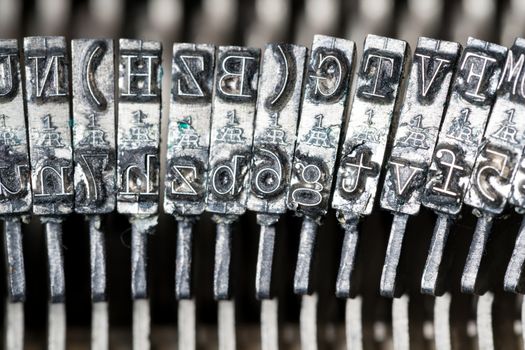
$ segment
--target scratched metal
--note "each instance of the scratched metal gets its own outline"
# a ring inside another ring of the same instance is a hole
[[[4,223],[3,238],[5,257],[6,267],[8,299],[11,303],[18,302],[24,302],[26,299],[26,289],[25,268],[23,252],[22,231],[22,221],[19,217],[13,216],[11,217],[6,217]]]
[[[213,98],[213,109],[208,179],[207,210],[214,213],[230,215],[240,215],[245,212],[247,196],[249,191],[249,166],[253,136],[259,69],[260,50],[248,48],[228,46],[221,46],[218,50],[215,83],[215,94]]]
[[[525,145],[525,123],[518,117],[525,113],[525,88],[522,84],[525,74],[523,67],[525,56],[525,39],[517,39],[508,51],[506,61],[499,84],[496,97],[485,133],[483,146],[478,154],[465,198],[464,203],[492,215],[501,214],[505,208],[507,200],[511,193],[511,181]]]
[[[25,75],[26,98],[30,145],[31,175],[33,194],[33,212],[38,215],[62,215],[71,213],[74,205],[73,190],[73,173],[70,119],[69,82],[69,65],[66,42],[63,37],[29,37],[24,39]]]
[[[525,207],[525,150],[521,155],[517,165],[516,171],[512,180],[511,185],[511,194],[509,199],[508,197],[508,203],[516,207],[515,210],[522,214]]]
[[[446,114],[440,132],[422,198],[422,204],[426,207],[444,213],[454,215],[458,214],[461,209],[463,199],[482,137],[495,97],[498,84],[504,65],[507,51],[505,47],[473,38],[469,38],[460,60],[453,83]]]
[[[206,182],[208,163],[210,133],[212,92],[215,62],[215,49],[214,45],[173,44],[172,73],[172,84],[169,121],[168,122],[167,163],[165,182],[164,211],[177,216],[201,214],[205,208]]]
[[[418,214],[420,207],[420,198],[432,156],[448,97],[453,74],[456,68],[461,48],[458,43],[443,41],[423,37],[418,40],[403,102],[390,156],[386,166],[387,170],[381,197],[381,207],[396,212],[411,215]]]
[[[326,36],[315,35],[313,42],[310,60],[307,70],[307,80],[304,92],[302,108],[292,169],[292,176],[288,193],[287,204],[288,208],[301,215],[305,215],[317,219],[326,214],[330,197],[335,163],[339,145],[342,124],[344,119],[351,83],[356,50],[354,42],[347,40]]]
[[[18,44],[17,40],[0,40],[0,214],[12,214],[29,212],[32,204],[30,180],[30,171],[26,123],[25,119],[21,72]]]
[[[74,173],[75,195],[75,212],[87,214],[106,213],[114,211],[116,200],[116,162],[115,139],[114,76],[114,58],[113,41],[106,39],[78,39],[71,42],[72,59],[73,127],[73,147],[75,166]]]
[[[408,58],[410,48],[405,41],[372,35],[368,35],[364,44],[364,52],[359,70],[356,91],[352,105],[340,162],[332,206],[346,219],[367,215],[371,213],[376,193],[379,176],[381,170],[393,115],[398,110],[397,102],[401,85],[405,77]]]
[[[286,210],[286,196],[291,174],[291,166],[296,138],[297,127],[300,108],[307,49],[301,46],[286,44],[268,44],[264,53],[259,86],[256,118],[253,145],[253,156],[251,166],[251,190],[248,197],[247,209],[261,213],[283,214]]]
[[[124,39],[119,40],[119,73],[117,149],[117,209],[121,214],[143,215],[156,214],[158,210],[159,194],[159,155],[161,104],[161,78],[162,74],[161,61],[162,48],[160,42]]]

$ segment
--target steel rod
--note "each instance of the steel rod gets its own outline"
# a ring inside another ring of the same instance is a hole
[[[300,235],[299,249],[294,278],[294,292],[297,294],[303,295],[311,293],[312,289],[312,285],[311,277],[312,273],[313,257],[315,247],[318,228],[318,224],[312,218],[304,217],[302,225]]]

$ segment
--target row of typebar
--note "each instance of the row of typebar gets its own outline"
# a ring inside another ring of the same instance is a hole
[[[360,62],[356,62],[356,45],[351,40],[315,35],[311,49],[291,44],[269,44],[264,51],[246,47],[174,44],[166,155],[160,155],[162,48],[159,42],[121,39],[116,49],[112,40],[92,39],[71,40],[71,55],[63,37],[25,37],[21,56],[16,40],[0,40],[0,215],[33,214],[51,218],[71,213],[104,214],[117,209],[119,213],[141,217],[159,214],[160,163],[165,164],[163,211],[180,219],[211,211],[216,221],[231,222],[248,209],[264,215],[260,218],[274,218],[288,210],[317,221],[323,217],[331,205],[344,225],[371,213],[377,196],[381,207],[402,216],[416,215],[422,205],[446,216],[456,217],[464,202],[488,218],[501,214],[509,204],[521,210],[525,207],[525,167],[520,164],[525,144],[525,107],[525,40],[517,39],[510,49],[470,37],[464,49],[457,43],[420,37],[412,58],[406,41],[371,35],[366,38]],[[384,183],[378,183],[383,170]]]

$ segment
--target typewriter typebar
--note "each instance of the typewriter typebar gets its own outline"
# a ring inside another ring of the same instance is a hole
[[[354,218],[371,214],[377,189],[378,180],[382,165],[391,123],[396,109],[396,103],[401,84],[404,78],[406,61],[409,53],[408,45],[404,41],[369,35],[365,42],[363,56],[358,74],[356,92],[349,118],[346,135],[342,148],[340,166],[338,170],[336,186],[332,205],[343,217]]]
[[[48,347],[59,350],[65,348],[66,331],[65,296],[65,278],[61,223],[66,214],[72,213],[74,204],[73,187],[73,161],[70,116],[69,60],[65,37],[30,37],[24,39],[26,105],[29,131],[32,185],[33,189],[33,213],[41,216],[41,220],[45,225],[45,234],[49,288],[49,299],[47,341]]]
[[[447,268],[447,240],[452,223],[460,212],[482,138],[496,95],[497,86],[504,67],[507,51],[505,47],[476,39],[470,37],[459,61],[452,86],[447,109],[438,138],[422,197],[422,204],[436,212],[438,216],[422,278],[422,292],[434,295],[442,295],[445,291]]]
[[[291,176],[293,153],[296,141],[295,137],[298,123],[307,51],[306,47],[284,44],[268,44],[263,56],[259,86],[250,177],[250,190],[247,204],[247,208],[257,213],[257,221],[261,228],[259,243],[259,249],[256,273],[256,296],[260,299],[267,299],[271,297],[271,279],[274,247],[275,241],[275,224],[286,211],[286,197]]]
[[[357,76],[357,85],[341,154],[341,158],[336,181],[332,206],[337,212],[338,218],[345,229],[345,236],[341,256],[340,267],[336,284],[336,294],[340,297],[351,297],[356,289],[352,282],[358,239],[357,225],[360,218],[371,213],[377,191],[378,180],[381,171],[393,116],[397,111],[398,96],[406,74],[406,67],[410,49],[405,41],[383,37],[368,35],[364,45],[363,56]]]
[[[460,52],[460,45],[456,43],[443,41],[427,38],[420,38],[414,54],[413,61],[401,110],[390,156],[386,165],[386,173],[381,198],[381,207],[400,214],[415,215],[419,212],[421,195],[436,141],[449,94],[450,86]]]
[[[251,178],[250,191],[247,204],[248,209],[262,214],[282,214],[286,212],[286,196],[292,170],[292,162],[301,102],[302,85],[307,51],[305,47],[281,44],[271,44],[266,47],[263,59],[259,86],[256,118],[253,145],[253,157],[251,167]]]
[[[523,96],[517,87],[519,80],[523,79],[522,72],[522,65],[516,63],[524,60],[524,42],[518,39],[507,53],[507,57],[498,86],[496,97],[484,136],[484,141],[479,150],[470,181],[469,187],[465,196],[464,203],[474,208],[474,213],[478,215],[478,219],[461,281],[461,288],[463,292],[479,294],[484,294],[489,286],[489,277],[488,268],[491,263],[486,251],[486,247],[494,221],[494,217],[502,213],[505,208],[507,200],[511,193],[511,181],[524,146],[523,135],[525,131],[525,123],[515,123],[514,118],[515,110],[519,114],[523,109]]]
[[[22,220],[32,209],[32,197],[30,177],[30,165],[24,105],[19,49],[17,40],[0,40],[0,214],[4,222],[4,235],[3,239],[5,256],[7,281],[8,301],[5,319],[8,324],[23,330],[23,317],[13,320],[11,316],[16,317],[17,314],[23,313],[23,309],[19,312],[12,312],[13,308],[21,308],[20,303],[26,301],[26,286],[22,239]],[[9,334],[9,327],[6,327],[6,347],[11,344]]]
[[[402,269],[401,258],[406,227],[409,216],[419,213],[421,195],[436,141],[450,88],[453,73],[455,69],[460,50],[459,44],[420,37],[415,53],[405,95],[389,161],[385,164],[386,172],[381,200],[381,207],[392,211],[394,215],[381,280],[380,291],[383,296],[395,297],[404,292],[404,288],[398,280],[398,272]]]
[[[259,70],[260,50],[240,47],[221,46],[218,50],[216,64],[214,95],[212,105],[213,111],[211,127],[211,137],[207,191],[207,211],[215,214],[213,218],[217,225],[217,232],[215,252],[214,291],[214,297],[218,300],[226,300],[231,298],[230,292],[231,224],[246,211],[246,202],[249,190],[249,167],[251,155]]]
[[[237,47],[220,47],[218,51],[215,84],[215,95],[213,101],[213,110],[209,167],[207,205],[207,210],[212,213],[241,216],[246,210],[246,203],[249,190],[249,168],[253,135],[258,82],[260,50]]]
[[[205,210],[205,203],[208,163],[212,104],[213,81],[215,62],[215,47],[211,45],[175,44],[173,48],[172,75],[173,84],[171,94],[167,153],[164,207],[164,212],[178,216],[199,215]]]
[[[73,131],[73,145],[75,165],[74,173],[75,195],[75,212],[89,214],[111,213],[115,208],[116,200],[116,155],[115,140],[116,136],[114,86],[114,53],[112,40],[92,39],[72,40],[71,49],[72,53]]]
[[[159,183],[161,104],[161,66],[162,48],[160,42],[150,41],[120,39],[119,46],[118,125],[117,130],[117,209],[119,213],[128,215],[131,223],[131,291],[133,302],[133,349],[142,349],[146,350],[150,348],[150,310],[148,296],[148,236],[156,229],[158,208],[160,198]]]
[[[347,40],[318,35],[315,35],[311,51],[310,61],[307,67],[307,80],[302,102],[301,119],[299,125],[292,169],[292,175],[288,197],[288,208],[299,214],[315,220],[319,219],[327,213],[330,198],[335,165],[339,144],[342,124],[347,105],[353,70],[355,51],[355,43]]]
[[[446,115],[443,122],[422,198],[422,202],[426,207],[445,214],[457,215],[462,207],[463,197],[466,191],[483,134],[495,97],[499,79],[503,70],[507,49],[501,46],[470,38],[462,54],[449,99]]]
[[[218,301],[218,340],[220,348],[235,348],[235,305],[231,298],[230,278],[232,239],[232,225],[246,210],[246,203],[249,190],[249,168],[251,157],[259,72],[260,50],[242,47],[222,46],[217,51],[214,94],[212,104],[213,113],[212,118],[207,190],[207,211],[214,214],[212,218],[216,224],[216,234],[213,285],[213,296]]]
[[[14,215],[27,213],[31,210],[32,200],[30,177],[30,169],[26,126],[21,75],[21,68],[18,44],[17,40],[0,40],[0,85],[0,204],[0,215]]]
[[[26,98],[30,144],[31,176],[33,188],[33,213],[39,215],[63,215],[71,213],[74,205],[73,190],[73,174],[71,134],[70,124],[69,63],[66,45],[66,40],[62,37],[29,37],[24,40],[25,71],[26,81]]]
[[[515,117],[525,112],[525,94],[520,85],[524,75],[523,65],[519,63],[525,59],[525,40],[518,38],[508,51],[506,60],[496,93],[496,97],[485,132],[483,145],[477,157],[470,181],[470,185],[466,193],[464,203],[489,215],[498,215],[502,213],[511,194],[511,181],[525,145],[524,135],[525,131],[525,124]]]
[[[118,133],[117,162],[117,208],[120,213],[132,215],[149,215],[158,213],[159,193],[159,152],[160,142],[161,80],[161,46],[159,42],[123,39],[119,41]]]
[[[321,35],[315,35],[313,42],[310,59],[307,69],[306,85],[304,89],[300,121],[297,134],[297,140],[292,168],[292,176],[288,192],[287,207],[298,215],[304,216],[301,232],[298,257],[294,279],[294,292],[302,295],[311,293],[311,265],[319,222],[327,212],[330,198],[336,159],[338,151],[342,125],[347,107],[348,96],[351,86],[355,56],[355,42]]]
[[[505,77],[502,77],[500,84],[510,90],[508,98],[511,102],[509,104],[513,114],[512,118],[507,113],[509,126],[508,135],[502,134],[517,142],[524,142],[522,134],[520,136],[518,127],[523,127],[519,121],[515,116],[519,115],[523,106],[523,100],[525,96],[524,70],[520,60],[523,54],[522,48],[525,44],[524,39],[517,38],[511,51],[517,51],[508,56],[505,68]],[[522,153],[516,168],[514,176],[511,182],[511,194],[508,200],[511,205],[515,206],[520,213],[525,209],[525,153]],[[519,74],[516,73],[515,69],[519,69]],[[513,130],[516,130],[516,134],[512,135]],[[517,145],[513,143],[513,150]],[[501,127],[505,126],[503,121]]]
[[[474,2],[463,1],[463,6],[443,0],[422,5],[413,1],[394,0],[389,11],[380,11],[379,1],[344,5],[342,0],[254,1],[231,8],[237,1],[144,0],[139,26],[135,29],[134,5],[118,16],[121,1],[88,0],[67,9],[68,0],[26,6],[0,0],[0,34],[24,40],[0,39],[0,219],[3,223],[4,290],[2,347],[10,350],[35,349],[204,349],[390,349],[394,350],[476,348],[483,350],[524,348],[525,340],[525,39],[509,37],[525,20],[515,1],[494,0],[484,13],[496,22],[489,26]],[[5,32],[6,22],[35,17],[40,23]],[[66,11],[82,20],[74,23],[59,24]],[[156,40],[117,39],[123,33]],[[65,36],[23,36],[32,31]],[[79,16],[87,7],[95,18]],[[459,13],[446,18],[450,7]],[[171,11],[181,17],[170,22]],[[360,48],[351,39],[362,40]]]
[[[75,166],[74,172],[75,194],[75,212],[86,214],[86,218],[89,223],[89,241],[91,280],[92,320],[92,347],[103,350],[109,347],[109,333],[106,326],[108,317],[105,237],[102,227],[102,219],[99,215],[114,212],[116,204],[116,136],[115,103],[115,58],[112,39],[78,39],[71,42],[72,59],[73,151]]]

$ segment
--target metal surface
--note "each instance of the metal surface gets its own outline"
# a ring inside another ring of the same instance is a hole
[[[445,110],[453,75],[455,71],[461,48],[458,43],[443,41],[427,38],[419,38],[417,46],[415,50],[402,107],[400,113],[391,153],[387,163],[384,185],[381,195],[381,207],[397,213],[416,215],[420,208],[420,199],[429,166],[437,139],[440,125]]]
[[[407,215],[414,215],[419,212],[421,195],[446,105],[452,78],[460,52],[460,45],[456,43],[425,38],[420,38],[415,51],[404,100],[401,110],[391,154],[386,166],[387,171],[381,196],[381,207],[393,211],[394,217],[381,282],[380,290],[382,295],[392,297],[398,294],[403,287],[399,285],[398,272]],[[394,248],[391,244],[397,244]]]
[[[190,299],[192,296],[192,253],[193,233],[192,231],[193,223],[191,219],[182,220],[178,220],[177,227],[176,265],[175,270],[175,297],[178,299]]]
[[[219,300],[230,299],[231,226],[238,216],[245,212],[249,183],[249,164],[252,144],[257,91],[260,50],[238,47],[225,46],[218,49],[214,93],[212,105],[213,111],[212,119],[207,198],[207,211],[214,213],[213,219],[217,224],[217,231],[215,253],[214,286],[214,299]],[[230,341],[220,335],[219,340],[220,346],[228,346]],[[219,317],[219,326],[221,321]]]
[[[514,37],[524,35],[525,2],[518,0],[353,0],[255,0],[251,1],[229,0],[144,0],[139,2],[96,0],[77,1],[69,0],[0,0],[0,33],[2,38],[20,38],[33,34],[51,35],[59,33],[69,38],[117,38],[123,36],[159,40],[169,49],[176,42],[248,45],[263,48],[268,41],[310,45],[314,32],[346,38],[362,44],[367,32],[402,39],[414,45],[420,35],[465,43],[468,35],[510,47]],[[401,260],[407,263],[399,271],[410,294],[411,348],[441,348],[440,340],[452,340],[455,348],[478,348],[474,297],[458,293],[462,263],[466,256],[476,218],[470,215],[470,208],[463,208],[461,217],[450,216],[450,239],[440,246],[454,248],[456,261],[447,277],[451,294],[451,310],[444,310],[452,339],[432,331],[432,297],[420,296],[417,286],[430,242],[432,215],[425,209],[415,218],[409,218]],[[392,349],[391,302],[378,295],[379,280],[392,217],[375,206],[371,216],[360,225],[359,257],[357,267],[366,273],[361,281],[363,323],[361,328],[351,328],[363,338],[364,348]],[[151,275],[152,347],[189,349],[176,343],[178,335],[175,324],[192,328],[191,322],[175,322],[175,310],[180,310],[181,305],[174,297],[174,264],[177,228],[171,215],[160,215],[159,229],[151,240],[152,254],[147,261],[155,273]],[[494,290],[494,346],[506,349],[522,348],[523,318],[518,311],[522,296],[501,292],[501,269],[509,257],[522,214],[504,212],[505,222],[496,221],[483,260],[496,268],[489,274]],[[73,214],[65,220],[64,238],[68,303],[67,348],[89,348],[89,276],[88,235],[79,228],[88,228],[82,216]],[[232,249],[237,323],[235,327],[239,349],[258,348],[261,336],[258,323],[259,301],[254,298],[258,227],[253,213],[246,213],[240,220]],[[330,211],[319,230],[316,263],[322,273],[316,281],[315,290],[319,292],[318,340],[321,348],[343,349],[345,339],[342,304],[334,295],[335,276],[343,237],[339,235],[334,212]],[[109,334],[112,348],[131,349],[130,307],[128,282],[130,230],[121,214],[112,213],[103,217],[103,228],[107,235],[111,325]],[[280,218],[276,234],[272,280],[275,296],[279,298],[280,347],[299,349],[298,298],[294,296],[291,281],[299,238],[300,221],[288,213]],[[192,290],[197,310],[197,347],[204,350],[217,348],[216,324],[212,318],[216,313],[211,287],[214,231],[206,213],[193,228],[194,245]],[[28,292],[26,310],[26,348],[45,348],[45,255],[37,217],[27,225],[22,225]],[[170,110],[171,50],[167,50],[163,55],[163,114],[167,117]],[[0,163],[0,180],[11,182],[17,188],[15,173]],[[164,143],[170,130],[165,117],[161,133]],[[160,169],[169,171],[162,144]],[[452,262],[452,256],[442,256],[438,270]],[[0,75],[5,73],[6,61],[0,56]],[[24,120],[22,111],[7,122]],[[0,76],[0,94],[8,87]],[[11,135],[0,129],[0,142]],[[382,173],[387,176],[395,171],[394,165]],[[522,247],[517,241],[514,253],[521,254]],[[435,109],[425,108],[423,116],[433,113]],[[522,275],[522,267],[514,265],[514,271]],[[439,240],[433,240],[432,245],[439,248]],[[414,152],[406,151],[407,159]]]
[[[24,104],[18,43],[16,40],[0,40],[0,214],[4,215],[8,214],[25,213],[31,211],[32,199],[30,180],[30,169],[26,123],[24,109]]]
[[[211,128],[212,102],[215,62],[215,49],[214,45],[174,44],[173,49],[171,73],[172,84],[168,125],[164,203],[164,211],[175,216],[178,222],[175,279],[175,297],[179,300],[192,298],[192,254],[193,234],[192,229],[195,216],[201,214],[205,208],[208,163]],[[195,349],[195,331],[190,329],[195,323],[195,309],[193,300],[184,300],[179,305],[178,321],[180,330],[185,330],[179,337],[179,345],[186,349]]]
[[[315,35],[311,51],[310,61],[307,67],[307,79],[303,97],[300,121],[297,134],[297,143],[294,155],[291,180],[287,203],[289,209],[294,211],[298,214],[317,220],[326,214],[328,207],[336,158],[338,152],[341,130],[347,105],[349,91],[351,86],[355,54],[355,45],[352,41],[319,35]]]
[[[306,216],[303,220],[301,228],[299,245],[297,262],[295,270],[293,287],[296,294],[304,295],[313,293],[311,283],[313,259],[316,243],[316,238],[318,230],[318,225],[316,221]]]
[[[286,213],[286,199],[292,171],[291,166],[296,139],[296,132],[298,123],[307,51],[306,47],[283,44],[268,44],[263,55],[258,93],[257,108],[253,141],[253,151],[250,169],[250,190],[247,202],[247,209],[260,213],[257,220],[261,227],[256,278],[256,296],[260,299],[266,299],[271,298],[271,282],[275,229],[274,225],[282,214]]]
[[[6,265],[7,287],[8,294],[6,299],[5,308],[5,324],[4,328],[5,336],[5,346],[7,349],[20,350],[24,349],[24,303],[26,299],[26,288],[25,267],[23,255],[21,218],[14,216],[4,218],[4,248]]]
[[[101,217],[97,215],[87,217],[89,225],[90,247],[90,260],[91,282],[91,297],[93,302],[103,302],[107,301],[106,261],[106,251],[104,235],[103,231],[101,229]]]
[[[64,261],[62,247],[62,235],[61,220],[57,217],[72,213],[74,204],[73,189],[73,161],[70,116],[69,68],[66,42],[63,37],[30,37],[24,39],[25,81],[25,97],[28,119],[31,167],[31,180],[33,191],[33,202],[32,213],[43,216],[42,221],[45,226],[45,233],[48,267],[49,293],[48,348],[60,350],[65,348],[65,337],[66,319],[64,303],[65,299],[65,288]]]
[[[525,59],[525,39],[517,39],[508,51],[505,64],[498,85],[496,97],[484,135],[484,141],[483,146],[480,150],[470,180],[470,185],[466,193],[464,203],[489,215],[500,215],[506,207],[507,199],[511,194],[511,182],[513,178],[525,144],[525,124],[515,117],[525,112],[525,91],[521,90],[520,85],[524,78],[523,60]]]
[[[369,35],[364,44],[364,51],[359,70],[357,84],[344,140],[334,193],[332,207],[337,210],[339,221],[343,224],[349,221],[355,221],[363,216],[371,214],[377,191],[377,187],[386,149],[388,139],[394,115],[398,110],[398,96],[405,78],[408,56],[410,49],[406,42],[384,37]],[[350,295],[353,287],[351,283],[338,282],[338,295]],[[341,257],[348,260],[341,266],[352,266],[355,259],[349,252],[342,251]],[[340,275],[346,281],[351,282],[353,277]],[[355,238],[356,246],[350,251],[356,253],[358,239]],[[344,284],[348,290],[342,290]],[[352,274],[353,269],[347,271]]]
[[[508,264],[504,279],[504,289],[507,291],[517,293],[524,293],[525,291],[524,269],[525,259],[525,217],[522,221],[521,225],[512,254],[512,255]]]
[[[385,257],[385,261],[382,272],[380,284],[380,292],[382,296],[389,297],[391,298],[399,295],[399,294],[402,289],[398,280],[398,271],[401,270],[400,259],[405,232],[408,219],[408,215],[404,214],[396,214],[394,216]]]
[[[481,267],[491,263],[483,258],[485,246],[479,244],[476,240],[481,237],[487,241],[489,237],[492,217],[502,214],[511,193],[512,180],[516,171],[518,162],[525,145],[525,140],[523,136],[525,132],[525,124],[515,119],[515,114],[520,115],[525,112],[525,94],[517,85],[523,80],[523,61],[525,57],[525,40],[517,38],[512,47],[508,50],[507,59],[498,86],[496,97],[484,136],[484,141],[476,160],[464,202],[481,212],[483,223],[477,225],[472,245],[467,260],[462,281],[462,290],[479,294],[485,293],[486,289],[477,285],[484,283],[477,279],[487,279],[487,271],[479,271]],[[475,252],[476,249],[483,249],[479,252]],[[479,228],[482,232],[477,232]],[[475,261],[470,261],[471,257]]]
[[[87,214],[108,213],[113,211],[115,207],[116,182],[115,119],[114,96],[115,92],[114,79],[114,58],[113,41],[108,39],[79,39],[71,41],[72,63],[73,149],[75,165],[74,173],[75,195],[75,212]]]
[[[305,47],[286,44],[268,44],[263,55],[258,93],[257,108],[253,141],[252,156],[250,167],[250,190],[247,202],[247,208],[258,213],[257,220],[261,228],[256,273],[256,298],[261,299],[270,299],[272,295],[271,285],[275,235],[275,225],[280,215],[286,212],[286,198],[291,177],[293,153],[295,146],[307,52]],[[278,339],[277,300],[262,300],[261,308],[261,336],[263,349],[278,349]]]
[[[65,38],[61,37],[29,37],[24,39],[25,79],[25,95],[27,110],[30,146],[31,172],[31,181],[33,189],[33,213],[37,215],[63,215],[70,214],[73,210],[74,201],[73,194],[73,160],[71,140],[69,89],[69,63]]]
[[[485,248],[490,235],[490,231],[493,224],[493,217],[485,215],[478,218],[477,224],[464,268],[461,280],[461,291],[464,293],[473,293],[479,295],[484,294],[487,290],[488,284],[486,271],[482,270],[482,259],[485,252]]]
[[[146,218],[133,217],[130,219],[131,223],[131,290],[133,299],[144,299],[148,298],[148,281],[147,274],[148,270],[147,266],[148,256],[148,236],[153,233],[157,224],[157,218],[153,216]]]
[[[72,63],[73,149],[74,162],[75,212],[86,214],[101,214],[113,212],[116,205],[116,165],[115,74],[115,58],[112,39],[78,39],[71,41]],[[90,236],[91,295],[93,304],[92,309],[92,347],[99,349],[107,349],[109,345],[107,326],[108,320],[107,308],[105,238],[101,228],[101,218],[96,215],[88,217]],[[104,303],[101,307],[95,303]]]
[[[148,217],[134,216],[130,217],[131,227],[131,294],[133,301],[133,350],[145,350],[149,349],[150,343],[150,314],[148,282],[148,236],[153,233],[157,225],[157,216],[153,215]]]
[[[231,224],[223,223],[217,224],[215,255],[215,259],[213,280],[214,296],[216,300],[225,300],[231,298],[230,281],[231,257],[231,243],[232,236]]]
[[[53,218],[42,218],[42,221],[45,226],[45,235],[48,267],[49,293],[50,303],[64,303],[66,295],[65,290],[64,258],[62,244],[62,220]]]
[[[499,107],[501,110],[499,117],[501,131],[492,129],[494,130],[491,141],[498,136],[500,141],[508,141],[504,143],[511,150],[512,162],[511,164],[516,166],[511,185],[511,195],[508,199],[509,203],[517,207],[520,213],[525,206],[525,155],[523,152],[518,162],[514,153],[521,147],[522,151],[524,146],[523,132],[519,133],[525,126],[516,119],[514,115],[523,113],[525,93],[522,88],[524,76],[523,64],[521,60],[524,54],[523,49],[525,43],[525,39],[517,38],[508,54],[504,72],[505,73],[500,82],[503,97]],[[503,182],[505,192],[508,188],[508,181]],[[491,185],[496,186],[500,185],[491,183]]]
[[[160,81],[162,48],[160,42],[124,39],[120,39],[119,44],[118,127],[117,132],[117,208],[119,213],[131,215],[150,215],[158,213],[159,193],[159,167],[161,88]]]
[[[507,51],[505,47],[470,37],[460,59],[459,66],[454,79],[447,109],[435,150],[422,198],[422,202],[425,207],[447,214],[457,215],[462,207],[463,197],[467,188],[477,154],[496,93],[497,87],[503,68]]]
[[[92,312],[92,330],[91,334],[92,348],[101,349],[109,349],[109,333],[108,329],[109,323],[108,305],[107,301],[106,260],[106,247],[104,235],[101,229],[101,217],[97,215],[87,217],[89,225],[91,286]]]
[[[131,241],[131,290],[133,301],[133,349],[149,350],[150,323],[147,272],[147,255],[148,235],[152,233],[156,227],[159,201],[159,169],[161,102],[161,67],[162,47],[160,42],[124,39],[119,40],[118,126],[117,131],[117,209],[119,213],[129,215],[132,228]]]
[[[307,51],[305,47],[286,44],[268,44],[263,55],[258,93],[257,108],[253,141],[253,156],[251,164],[250,189],[247,204],[248,209],[259,213],[276,214],[284,214],[286,210],[286,196],[292,172],[292,161],[296,138],[296,134],[301,104],[301,98]]]
[[[218,48],[215,82],[215,93],[212,104],[213,108],[211,135],[207,200],[207,211],[225,216],[242,215],[246,209],[246,202],[249,190],[249,167],[253,137],[258,78],[260,50],[240,47],[223,46]],[[217,216],[216,221],[222,220]]]
[[[359,219],[349,220],[342,225],[344,229],[344,237],[341,252],[340,264],[339,266],[336,283],[336,296],[340,298],[347,298],[354,297],[353,291],[351,287],[355,278],[354,271],[356,264],[357,251],[359,238],[359,232],[358,227],[359,223]]]
[[[4,220],[4,240],[4,248],[6,260],[6,273],[7,279],[8,301],[13,303],[24,302],[26,298],[26,288],[25,267],[23,255],[22,234],[22,222],[20,218],[16,217],[6,217]]]
[[[172,60],[172,84],[168,125],[167,151],[164,204],[164,211],[177,217],[201,214],[205,208],[205,203],[211,126],[212,101],[215,61],[215,49],[214,45],[174,44]]]
[[[357,77],[357,84],[342,149],[340,165],[338,169],[336,186],[332,203],[332,207],[337,210],[342,221],[371,214],[377,190],[378,181],[384,158],[388,138],[393,117],[399,108],[397,104],[405,74],[410,49],[405,41],[372,35],[368,35],[363,47],[363,55]]]
[[[448,251],[447,246],[447,242],[451,226],[454,222],[453,218],[448,215],[438,214],[433,233],[421,281],[421,292],[427,294],[438,296],[440,296],[446,291],[447,287],[446,273],[450,264],[450,256],[447,256]]]
[[[297,141],[292,168],[292,176],[288,192],[287,203],[288,208],[297,214],[305,217],[301,233],[301,242],[312,241],[312,249],[314,244],[318,221],[327,213],[335,165],[339,144],[342,126],[347,106],[348,95],[350,90],[355,56],[355,42],[321,35],[316,35],[313,41],[310,59],[307,69],[308,75],[303,95],[301,114],[297,135]],[[310,269],[313,251],[299,251],[294,282],[294,292],[298,294],[306,294],[311,293]]]
[[[276,229],[274,224],[269,224],[265,220],[263,224],[259,219],[260,228],[258,252],[256,270],[256,277],[255,281],[256,297],[259,299],[270,299],[272,295],[271,280],[273,264]]]
[[[22,217],[13,215],[27,213],[31,210],[32,198],[30,179],[30,166],[22,84],[18,42],[14,40],[0,40],[0,215],[4,215],[3,237],[6,267],[5,271],[7,282],[7,298],[5,314],[5,348],[16,350],[24,348],[24,302],[26,298],[26,285],[22,239]]]
[[[483,133],[495,98],[498,82],[502,73],[507,49],[501,46],[473,38],[469,38],[459,62],[452,86],[447,109],[441,129],[422,197],[422,204],[442,215],[458,215],[461,209],[465,192],[467,188]],[[445,254],[446,242],[450,223],[444,222],[452,219],[439,216],[441,228],[434,229],[434,235],[439,234],[432,241],[431,250],[425,268],[422,290],[432,294],[442,292],[437,290],[439,281],[445,278],[442,274],[446,274],[447,269],[440,266],[442,259],[441,255]]]

